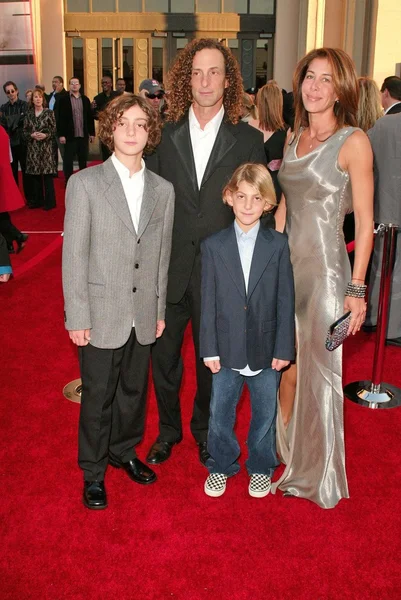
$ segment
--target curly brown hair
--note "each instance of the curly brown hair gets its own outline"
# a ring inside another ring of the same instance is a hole
[[[354,63],[348,54],[341,49],[327,48],[325,47],[312,50],[305,56],[297,64],[293,79],[295,118],[294,131],[297,136],[301,127],[309,127],[309,117],[307,112],[303,105],[302,96],[302,85],[310,64],[316,58],[323,58],[327,59],[332,69],[333,82],[335,91],[338,96],[338,102],[336,102],[333,109],[335,118],[337,123],[336,131],[346,126],[352,126],[357,127],[357,117],[359,90],[356,70]]]
[[[167,76],[167,88],[169,91],[169,110],[167,119],[173,122],[177,122],[185,115],[193,101],[191,87],[192,67],[193,59],[196,53],[204,49],[216,49],[220,51],[224,58],[226,77],[229,86],[224,90],[223,102],[225,111],[225,119],[234,124],[238,123],[241,112],[241,108],[243,87],[239,64],[230,50],[219,42],[213,39],[205,38],[192,40],[178,55],[172,67]]]
[[[114,151],[114,132],[116,124],[126,111],[134,106],[138,106],[148,117],[147,123],[148,139],[147,143],[144,149],[144,153],[152,153],[161,140],[161,126],[157,112],[153,109],[145,99],[137,95],[126,93],[115,98],[109,102],[103,111],[99,112],[99,126],[98,135],[103,144],[107,146],[111,152]]]

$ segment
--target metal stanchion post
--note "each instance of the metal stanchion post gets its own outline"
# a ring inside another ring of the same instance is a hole
[[[397,226],[389,225],[379,225],[378,235],[384,233],[383,252],[380,287],[374,361],[372,381],[364,381],[352,382],[344,387],[344,393],[347,398],[356,403],[372,409],[397,407],[401,405],[401,389],[393,385],[381,381],[383,370],[386,334],[388,322],[388,317],[391,283],[395,259]]]
[[[82,380],[79,378],[68,383],[63,389],[63,393],[64,397],[73,402],[77,403],[81,403],[82,384]]]

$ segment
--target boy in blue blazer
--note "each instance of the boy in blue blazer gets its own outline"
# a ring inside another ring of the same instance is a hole
[[[248,491],[252,497],[264,497],[270,492],[272,474],[277,466],[275,422],[277,407],[277,393],[281,372],[295,356],[294,323],[294,290],[292,269],[286,236],[271,229],[265,229],[260,226],[260,217],[276,205],[274,186],[265,165],[246,163],[236,170],[223,192],[223,200],[234,209],[235,221],[231,226],[205,239],[202,243],[202,281],[200,341],[200,355],[213,374],[208,440],[209,458],[207,462],[209,473],[204,489],[207,496],[218,497],[225,492],[227,478],[238,473],[240,448],[234,432],[236,409],[245,381],[250,391],[252,415],[248,437],[248,458],[246,464],[250,480]]]

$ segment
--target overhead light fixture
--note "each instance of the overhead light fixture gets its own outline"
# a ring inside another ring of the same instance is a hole
[[[173,32],[172,35],[173,37],[178,38],[184,38],[186,37],[186,33],[183,31],[181,32]]]
[[[264,39],[268,39],[272,38],[272,34],[270,33],[260,33],[259,36],[259,38]]]
[[[155,30],[152,34],[153,37],[162,38],[166,38],[168,34],[166,33],[168,32],[159,31]]]

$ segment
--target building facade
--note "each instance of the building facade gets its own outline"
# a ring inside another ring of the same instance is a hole
[[[15,15],[14,5],[31,17],[37,82],[43,82],[49,92],[52,77],[58,73],[66,79],[77,75],[81,80],[85,92],[91,99],[98,93],[102,74],[110,74],[114,81],[119,77],[126,78],[128,91],[137,91],[141,80],[150,76],[163,81],[170,65],[177,53],[193,38],[208,37],[219,39],[232,49],[240,64],[245,88],[261,85],[273,77],[282,88],[291,89],[292,74],[297,60],[312,48],[324,45],[344,48],[353,58],[359,74],[373,76],[380,85],[385,76],[397,73],[401,62],[401,47],[398,34],[401,29],[401,3],[397,0],[18,0],[6,4],[12,5],[10,14]]]

